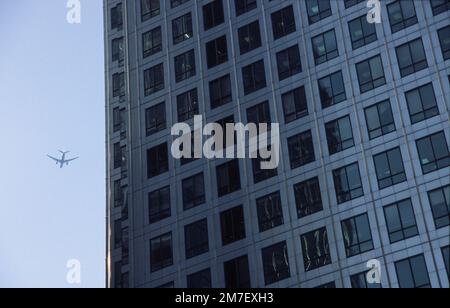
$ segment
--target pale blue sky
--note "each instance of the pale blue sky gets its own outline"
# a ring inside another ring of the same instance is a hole
[[[0,48],[0,126],[2,175],[0,181],[0,287],[70,287],[66,282],[66,262],[70,259],[79,259],[82,264],[82,287],[104,287],[105,230],[104,77],[102,0],[82,0],[82,25],[71,25],[66,22],[66,0],[1,0],[0,5],[0,36],[2,40]],[[67,168],[59,169],[45,154],[58,155],[57,149],[70,151],[81,158]]]

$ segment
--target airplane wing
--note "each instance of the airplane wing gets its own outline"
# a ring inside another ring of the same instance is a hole
[[[80,157],[76,157],[71,159],[65,160],[65,163],[67,163],[75,160],[79,158]]]
[[[48,157],[49,158],[59,163],[61,160],[53,157],[49,155],[47,155]]]

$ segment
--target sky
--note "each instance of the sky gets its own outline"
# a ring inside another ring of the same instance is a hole
[[[105,287],[105,128],[104,69],[102,0],[82,0],[81,24],[69,24],[66,20],[66,0],[0,0],[0,7],[0,118],[0,158],[2,173],[0,179],[0,287],[58,287]],[[79,260],[81,267],[81,284],[73,285],[66,283],[67,261],[74,259]],[[68,167],[60,169],[46,155],[58,156],[58,150],[69,150],[71,156],[81,156]]]

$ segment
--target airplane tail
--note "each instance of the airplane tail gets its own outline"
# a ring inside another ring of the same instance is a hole
[[[69,151],[65,151],[59,150],[60,153],[64,155],[65,154],[67,154],[71,152]]]

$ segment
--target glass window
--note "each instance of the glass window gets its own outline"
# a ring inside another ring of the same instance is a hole
[[[386,84],[386,80],[384,74],[383,64],[380,56],[379,55],[359,63],[356,66],[359,82],[360,88],[360,92],[364,93]]]
[[[315,63],[317,65],[321,64],[335,58],[339,56],[338,48],[334,29],[323,33],[317,36],[312,38],[312,43],[314,55]]]
[[[257,0],[235,0],[236,16],[239,16],[244,14],[252,10],[257,8]]]
[[[266,286],[283,280],[291,277],[290,270],[288,250],[286,242],[281,242],[279,243],[262,249],[262,255],[264,274],[265,282]]]
[[[399,0],[395,2],[388,5],[387,7],[391,28],[391,32],[394,33],[413,25],[417,23],[418,21],[415,10],[414,1],[408,0]]]
[[[339,103],[346,100],[346,94],[345,89],[342,72],[339,71],[332,74],[322,78],[318,81],[320,98],[322,107],[324,109],[331,106]]]
[[[381,284],[375,284],[377,283],[370,284],[368,283],[367,278],[367,272],[363,272],[358,274],[353,275],[350,277],[352,288],[357,289],[374,289],[381,288]]]
[[[113,97],[120,97],[125,95],[125,73],[123,72],[121,73],[117,73],[112,76],[113,90]]]
[[[439,229],[450,225],[450,186],[447,186],[428,192],[429,201],[430,203],[436,228]]]
[[[122,219],[121,219],[114,221],[114,248],[116,249],[121,248],[122,244]]]
[[[322,202],[320,185],[317,177],[294,185],[294,189],[297,211],[298,217],[299,219],[314,214],[323,210],[323,206]]]
[[[162,144],[150,149],[147,152],[147,164],[148,169],[147,171],[148,179],[158,176],[164,173],[168,172],[169,168],[168,159],[168,147],[166,142]]]
[[[374,249],[372,237],[369,220],[367,214],[362,215],[358,216],[342,221],[342,228],[344,241],[346,252],[347,257],[351,257],[370,251]]]
[[[349,116],[346,116],[339,119],[326,123],[325,127],[327,138],[329,153],[331,155],[345,150],[350,148],[354,146],[354,141],[353,137],[351,121]]]
[[[223,23],[224,23],[224,14],[223,1],[221,0],[215,0],[203,6],[204,30],[206,31],[215,27]]]
[[[228,60],[228,55],[227,44],[226,35],[211,41],[206,44],[207,62],[208,68],[210,69],[219,65],[227,62]]]
[[[450,2],[447,0],[430,0],[431,8],[432,6],[433,15],[437,15],[446,11],[450,10]]]
[[[279,79],[280,81],[293,76],[301,72],[302,68],[298,44],[287,49],[277,53],[277,57],[278,71]]]
[[[306,272],[331,264],[331,255],[330,253],[327,232],[326,228],[322,228],[303,235],[301,237],[304,265]]]
[[[384,212],[390,240],[391,244],[407,239],[417,236],[419,234],[416,222],[414,210],[410,199],[407,199],[384,207]]]
[[[228,261],[224,263],[225,288],[235,289],[240,288],[251,288],[251,284],[249,268],[248,256],[247,255]]]
[[[265,73],[264,62],[265,61],[261,60],[243,68],[242,70],[244,87],[244,92],[246,96],[261,89],[266,87],[266,80]]]
[[[223,212],[220,215],[221,224],[222,242],[223,246],[225,246],[241,240],[246,238],[245,224],[243,208],[242,206],[239,206]]]
[[[192,17],[191,13],[189,13],[177,18],[172,21],[172,26],[173,44],[175,45],[187,40],[193,37],[193,28]]]
[[[122,3],[120,3],[115,6],[116,7],[111,8],[111,29],[114,30],[118,30],[122,29],[123,25],[123,8]]]
[[[432,83],[430,83],[419,87],[405,93],[406,100],[407,102],[411,123],[414,124],[433,117],[439,114],[439,111]]]
[[[121,184],[121,180],[116,180],[113,185],[114,189],[114,206],[115,208],[122,207],[124,203],[125,195],[124,196],[125,191],[124,187]]]
[[[141,17],[143,22],[151,18],[159,15],[160,13],[160,0],[141,0]]]
[[[293,136],[288,139],[288,144],[291,169],[295,169],[299,167],[303,166],[314,161],[315,161],[315,155],[314,148],[311,131],[308,131],[303,133]]]
[[[196,75],[195,55],[194,50],[192,50],[175,57],[175,66],[176,82],[178,83],[182,81],[190,78]]]
[[[166,129],[166,107],[164,102],[146,109],[146,135],[149,136],[159,132]]]
[[[210,100],[211,108],[214,109],[232,102],[233,97],[232,92],[231,80],[230,75],[227,75],[212,81],[209,83],[210,93]]]
[[[276,40],[296,31],[296,26],[294,13],[292,5],[282,9],[276,12],[271,15],[273,32],[274,38]]]
[[[174,8],[179,6],[190,1],[191,0],[171,0],[171,8]]]
[[[306,95],[304,86],[299,87],[293,90],[283,94],[282,97],[283,109],[286,123],[289,123],[308,115],[308,109]]]
[[[450,246],[446,246],[448,247],[444,247],[442,250],[443,257],[447,272],[447,273],[450,278]]]
[[[439,30],[438,33],[439,38],[442,52],[444,60],[446,60],[450,59],[450,25]],[[448,2],[449,8],[450,6],[450,2]]]
[[[417,288],[431,288],[431,284],[429,279],[428,272],[424,256],[423,255],[419,255],[407,259],[396,262],[395,265],[398,279],[399,287],[408,289]]]
[[[241,27],[238,31],[240,51],[241,55],[245,54],[255,49],[261,47],[261,36],[260,31],[259,22],[258,20],[245,26]]]
[[[206,200],[205,195],[204,176],[202,172],[196,175],[183,180],[182,185],[183,199],[183,203],[184,211],[195,207],[205,203]]]
[[[333,176],[337,200],[338,204],[340,204],[360,197],[364,195],[364,193],[360,175],[358,163],[352,164],[333,171]]]
[[[211,288],[211,271],[209,268],[193,274],[188,275],[187,278],[187,288],[192,289],[207,289]]]
[[[374,139],[392,132],[396,130],[396,128],[390,103],[391,101],[387,100],[376,104],[365,109],[365,114],[367,126],[368,131],[370,139]]]
[[[239,164],[238,160],[234,160],[224,164],[217,167],[216,171],[217,175],[217,179],[218,193],[219,197],[222,197],[228,194],[232,193],[241,189],[240,177]]]
[[[396,53],[400,71],[402,77],[412,74],[428,67],[428,65],[422,41],[420,38],[413,41],[407,43],[396,48]]]
[[[356,5],[360,3],[366,1],[364,0],[344,0],[345,7],[346,9]]]
[[[309,22],[310,25],[319,21],[332,15],[330,0],[306,0],[306,4]]]
[[[112,52],[112,56],[111,60],[114,62],[115,61],[119,61],[119,62],[123,61],[124,57],[124,50],[123,37],[115,39],[112,40],[112,46],[111,48]]]
[[[259,229],[260,232],[264,232],[271,229],[284,224],[280,192],[277,192],[260,198],[256,200],[257,212],[258,213]]]
[[[189,120],[194,118],[194,116],[199,114],[199,110],[198,97],[197,89],[196,88],[184,93],[177,96],[177,104],[178,122],[185,122]]]
[[[171,216],[171,209],[170,186],[165,187],[149,193],[148,197],[149,203],[149,220],[150,224],[158,222]]]
[[[208,236],[208,232],[207,219],[204,219],[186,226],[185,227],[185,238],[186,258],[189,259],[194,257],[205,253],[209,251]]]
[[[403,162],[401,153],[400,148],[395,148],[376,155],[375,154],[373,158],[376,171],[379,189],[383,189],[406,181],[406,175]]]
[[[423,138],[416,141],[416,144],[418,151],[423,173],[426,174],[446,167],[450,166],[450,156],[446,139],[444,131],[431,135]]]
[[[259,183],[274,177],[278,175],[278,171],[275,167],[275,169],[262,169],[261,167],[261,163],[269,161],[269,160],[261,158],[259,152],[256,159],[252,159],[253,183],[255,184]],[[268,146],[269,150],[271,149],[270,145],[269,147]]]
[[[354,50],[369,44],[377,40],[377,37],[375,24],[371,23],[368,23],[366,14],[353,20],[348,23],[349,30],[353,49]]]
[[[155,93],[163,89],[164,89],[165,85],[164,80],[164,68],[162,63],[160,64],[155,66],[151,68],[144,71],[144,86],[145,96],[147,96]]]
[[[172,233],[168,233],[166,234],[155,238],[150,241],[151,259],[151,273],[173,265],[172,238]]]
[[[162,38],[161,27],[159,27],[154,29],[143,34],[142,38],[143,42],[143,57],[145,58],[155,54],[161,51],[162,51]]]

